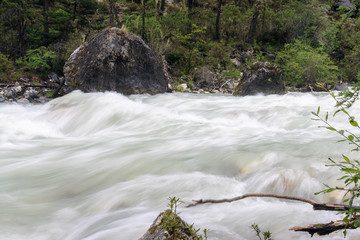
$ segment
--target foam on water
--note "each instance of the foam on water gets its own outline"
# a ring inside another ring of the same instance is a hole
[[[0,104],[0,111],[0,205],[0,232],[0,239],[92,239],[138,239],[147,229],[159,213],[167,208],[168,196],[177,196],[183,200],[232,197],[248,193],[274,193],[315,199],[319,201],[341,202],[341,196],[337,194],[313,196],[313,193],[322,190],[322,183],[335,184],[339,175],[338,170],[324,166],[328,157],[336,158],[352,149],[345,143],[336,143],[337,135],[319,127],[319,123],[311,120],[311,112],[321,105],[322,111],[333,111],[334,101],[325,94],[318,95],[294,93],[282,95],[238,97],[214,95],[174,94],[125,96],[115,93],[90,93],[74,92],[43,105]],[[254,239],[255,235],[248,227],[255,222],[273,233],[275,239],[308,239],[310,235],[288,231],[290,227],[341,219],[335,213],[323,212],[314,212],[310,206],[303,203],[266,199],[253,198],[227,204],[207,205],[190,208],[179,207],[180,216],[197,227],[209,229],[209,239]],[[345,126],[344,116],[339,116],[334,120],[337,125]],[[342,239],[342,233],[331,234],[331,239]],[[355,239],[359,231],[351,231],[349,239]],[[353,111],[358,113],[360,106],[355,104]]]

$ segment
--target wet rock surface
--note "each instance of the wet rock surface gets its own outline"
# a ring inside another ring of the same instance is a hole
[[[126,95],[135,94],[142,94],[146,93],[151,94],[163,93],[167,91],[168,85],[168,81],[163,71],[163,67],[161,63],[150,48],[146,45],[142,39],[135,35],[121,30],[117,28],[110,28],[103,31],[87,42],[83,44],[76,50],[73,53],[65,64],[64,69],[65,80],[68,85],[66,92],[78,89],[85,92],[106,91],[115,91]]]
[[[260,94],[268,95],[269,94],[285,94],[286,90],[284,81],[282,80],[282,76],[280,68],[276,65],[272,63],[266,62],[256,62],[251,65],[249,69],[244,72],[243,76],[240,81],[235,90],[234,95],[238,95],[242,96]]]

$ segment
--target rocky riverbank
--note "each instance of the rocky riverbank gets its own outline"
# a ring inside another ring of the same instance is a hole
[[[44,103],[60,95],[60,89],[64,80],[61,76],[60,78],[54,73],[48,75],[48,79],[44,80],[39,79],[31,80],[27,78],[22,78],[17,81],[13,83],[0,83],[0,103],[7,103],[14,102],[23,104],[34,103]]]

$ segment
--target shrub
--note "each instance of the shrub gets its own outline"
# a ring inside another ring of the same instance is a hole
[[[8,57],[0,52],[0,72],[3,73],[8,74],[11,69],[13,69],[13,63],[12,61],[8,59]]]
[[[335,191],[340,191],[344,193],[343,203],[349,204],[349,207],[342,211],[345,216],[343,220],[347,225],[348,228],[356,228],[360,227],[359,208],[354,206],[354,202],[358,202],[360,195],[359,181],[360,179],[360,161],[356,159],[352,159],[343,154],[341,160],[334,160],[329,157],[330,165],[327,166],[333,166],[339,168],[343,176],[339,180],[344,182],[339,186],[332,187],[328,185],[324,184],[327,188],[315,194],[324,193],[329,193]],[[331,131],[338,133],[342,139],[340,142],[346,142],[354,147],[351,151],[360,151],[360,146],[359,123],[355,120],[355,116],[351,114],[348,108],[359,98],[359,87],[354,87],[354,90],[350,90],[340,94],[339,97],[335,97],[334,93],[332,93],[333,98],[336,100],[338,108],[333,115],[334,116],[339,113],[344,114],[347,118],[347,127],[342,129],[335,126],[328,120],[329,114],[328,112],[325,116],[320,116],[320,106],[316,112],[311,113],[315,116],[315,120],[323,122],[325,128]],[[346,228],[344,231],[344,236],[346,236]]]
[[[277,61],[280,65],[283,70],[283,75],[286,82],[288,86],[297,87],[303,87],[308,84],[327,83],[336,81],[336,73],[338,72],[338,68],[334,64],[328,55],[320,48],[314,48],[307,44],[304,44],[297,39],[294,44],[286,44],[283,50],[279,52]]]
[[[40,48],[29,50],[26,53],[25,57],[18,60],[17,64],[25,70],[32,71],[32,72],[46,74],[51,68],[51,62],[55,57],[55,53],[47,48],[45,47],[40,47]]]

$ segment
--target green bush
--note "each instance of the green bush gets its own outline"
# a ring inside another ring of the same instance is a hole
[[[336,73],[338,72],[338,68],[334,64],[328,55],[320,48],[314,48],[297,40],[296,40],[294,44],[286,44],[283,50],[279,52],[277,61],[280,65],[283,70],[283,75],[286,82],[288,86],[295,87],[303,87],[308,84],[327,83],[336,81]]]
[[[8,57],[0,52],[0,72],[6,74],[8,74],[11,69],[12,71],[13,67],[13,63],[12,61],[8,59]]]
[[[21,67],[25,70],[31,71],[32,72],[46,74],[51,68],[51,62],[55,57],[56,56],[54,52],[45,47],[40,47],[40,48],[29,50],[26,53],[25,57],[22,58],[17,60],[17,65]]]

